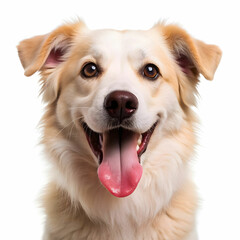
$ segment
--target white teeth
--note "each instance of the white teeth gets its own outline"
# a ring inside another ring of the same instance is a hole
[[[137,144],[140,145],[141,145],[142,139],[142,134],[140,134]]]
[[[138,151],[142,142],[142,135],[140,133],[140,135],[137,142],[136,151]]]

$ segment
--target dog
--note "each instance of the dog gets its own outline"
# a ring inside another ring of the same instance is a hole
[[[184,29],[174,24],[158,23],[148,30],[89,30],[81,20],[71,23],[66,23],[48,34],[35,37],[21,41],[17,48],[26,76],[30,76],[36,72],[41,73],[41,93],[46,106],[45,112],[41,122],[43,130],[42,143],[51,167],[51,177],[42,197],[42,202],[46,216],[44,240],[158,240],[197,240],[195,218],[198,205],[198,198],[195,186],[191,178],[189,163],[194,154],[194,148],[196,144],[195,131],[197,119],[192,109],[196,104],[197,87],[200,74],[207,80],[212,80],[221,58],[221,50],[215,45],[209,45],[190,36]]]

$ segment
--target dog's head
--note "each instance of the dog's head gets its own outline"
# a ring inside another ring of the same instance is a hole
[[[71,128],[75,135],[82,136],[82,144],[90,144],[87,148],[90,153],[92,162],[98,166],[98,176],[102,184],[114,195],[120,197],[128,196],[134,191],[142,175],[142,167],[150,156],[158,141],[181,128],[184,121],[191,121],[189,113],[190,107],[195,104],[195,95],[199,74],[210,80],[212,79],[221,57],[221,52],[217,46],[206,44],[189,36],[184,30],[174,25],[158,24],[148,31],[141,31],[89,30],[83,23],[79,23],[63,25],[49,34],[36,37],[22,41],[18,47],[20,59],[25,70],[25,75],[29,76],[37,71],[41,71],[43,87],[43,97],[55,116],[59,129]],[[73,137],[68,135],[68,137],[74,141]]]

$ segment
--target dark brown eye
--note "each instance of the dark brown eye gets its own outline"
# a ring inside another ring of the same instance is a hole
[[[97,76],[99,72],[97,67],[95,63],[89,63],[85,65],[81,71],[82,76],[86,78],[92,78]]]
[[[148,64],[144,67],[143,72],[143,76],[151,80],[153,80],[157,79],[160,73],[159,74],[159,70],[158,67],[153,64]]]

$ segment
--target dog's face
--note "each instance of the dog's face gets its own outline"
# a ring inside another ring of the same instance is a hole
[[[62,126],[66,126],[69,122],[74,121],[84,129],[87,140],[99,164],[98,174],[101,181],[111,193],[117,196],[125,196],[130,194],[136,187],[141,177],[143,160],[142,156],[146,150],[152,134],[157,126],[161,127],[164,123],[167,116],[172,115],[171,120],[176,127],[181,123],[182,114],[177,97],[170,85],[165,79],[177,79],[169,69],[174,69],[171,57],[164,44],[158,44],[158,41],[163,42],[162,38],[152,31],[132,32],[121,32],[106,30],[90,32],[85,35],[85,39],[90,44],[81,57],[73,51],[73,58],[78,60],[70,65],[75,64],[75,72],[67,66],[64,70],[67,76],[74,74],[72,81],[62,91],[57,110]],[[62,112],[67,112],[67,118],[64,122]],[[81,49],[81,43],[75,49]]]
[[[19,46],[19,53],[27,76],[38,70],[42,73],[44,99],[53,110],[60,129],[70,129],[69,139],[74,140],[74,135],[81,136],[81,143],[77,144],[87,145],[86,149],[91,157],[88,161],[97,166],[99,180],[112,194],[118,197],[125,197],[133,192],[141,179],[143,168],[161,139],[180,129],[186,120],[190,121],[189,107],[194,104],[194,95],[199,73],[203,74],[208,79],[212,79],[221,55],[220,50],[215,46],[205,44],[192,38],[183,30],[175,26],[158,25],[147,31],[122,31],[106,30],[90,31],[80,23],[60,27],[50,34],[37,37],[23,41]]]

